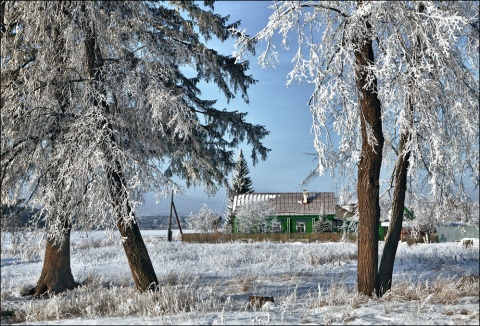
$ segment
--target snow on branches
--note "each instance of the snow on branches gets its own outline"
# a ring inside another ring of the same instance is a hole
[[[2,70],[1,119],[1,187],[2,203],[15,203],[18,198],[26,198],[29,205],[40,207],[53,219],[67,220],[79,227],[110,226],[121,216],[123,223],[131,223],[136,206],[142,203],[145,191],[168,192],[179,187],[173,180],[174,175],[184,179],[188,185],[203,185],[210,194],[227,183],[227,175],[233,169],[232,150],[245,140],[252,145],[252,162],[265,159],[269,150],[263,146],[262,139],[269,133],[264,127],[245,122],[245,113],[215,109],[215,99],[203,99],[198,85],[202,81],[214,83],[229,101],[238,94],[248,103],[247,88],[256,82],[247,72],[248,62],[241,62],[207,47],[200,39],[216,37],[223,41],[231,35],[230,30],[239,24],[227,25],[227,19],[200,7],[195,2],[173,2],[169,4],[146,1],[124,2],[99,1],[91,2],[32,2],[10,1],[2,4],[1,65]],[[193,72],[193,78],[185,74],[186,68]]]
[[[254,36],[239,38],[236,44],[238,60],[245,57],[248,49],[255,45],[259,54],[259,64],[265,67],[274,65],[280,58],[278,47],[292,51],[292,69],[288,76],[287,85],[295,81],[315,84],[315,89],[308,102],[313,118],[314,143],[318,158],[318,169],[312,176],[321,175],[327,171],[340,171],[342,176],[355,175],[358,161],[361,156],[361,144],[359,96],[355,83],[357,69],[354,56],[356,41],[365,37],[373,40],[374,61],[363,67],[367,72],[367,86],[376,79],[378,83],[376,87],[381,104],[383,131],[385,142],[383,154],[384,169],[388,171],[400,155],[410,152],[409,189],[412,193],[429,192],[441,201],[447,193],[465,199],[469,196],[464,186],[468,179],[474,189],[479,187],[479,126],[478,122],[479,102],[479,1],[438,2],[426,1],[378,1],[362,2],[361,6],[351,1],[277,1],[271,7],[273,11],[266,26]],[[404,147],[400,148],[401,135],[406,133],[410,136]],[[368,142],[373,144],[377,141],[368,135]],[[387,177],[384,187],[389,187]],[[368,17],[367,25],[362,17]]]
[[[275,210],[268,202],[252,202],[240,207],[236,213],[237,232],[242,233],[261,233],[280,232],[281,227],[280,223],[276,218]]]
[[[221,219],[221,214],[215,211],[210,208],[206,204],[202,206],[199,212],[195,214],[193,213],[190,214],[187,220],[187,224],[190,229],[198,231],[202,233],[206,233],[219,230]]]

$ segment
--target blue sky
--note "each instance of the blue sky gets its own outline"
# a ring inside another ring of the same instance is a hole
[[[305,153],[315,153],[311,131],[312,119],[307,103],[314,86],[306,84],[286,86],[286,77],[291,68],[291,53],[286,53],[280,57],[281,61],[275,68],[263,69],[257,65],[257,56],[250,56],[250,72],[258,82],[249,88],[249,104],[244,103],[241,98],[235,99],[228,104],[223,96],[213,84],[202,88],[204,99],[218,99],[217,108],[248,112],[246,120],[251,123],[264,125],[271,133],[264,140],[265,146],[272,149],[266,161],[261,161],[254,167],[250,158],[251,147],[245,144],[241,147],[248,164],[255,192],[299,192],[303,190],[300,184],[316,166],[312,156]],[[215,5],[215,12],[223,16],[229,14],[229,22],[241,20],[240,29],[246,29],[246,34],[253,35],[261,29],[267,22],[272,10],[267,7],[273,3],[270,1],[217,1]],[[179,214],[188,214],[192,211],[197,212],[205,202],[213,209],[224,213],[226,201],[226,189],[220,189],[214,197],[208,197],[200,187],[196,189],[186,189],[185,194],[174,197],[175,205]],[[153,194],[147,194],[145,205],[139,207],[138,212],[169,214],[170,198],[162,199],[158,205]],[[308,184],[307,191],[335,192],[336,183],[328,176],[324,176]],[[208,46],[223,54],[230,54],[235,51],[234,40],[232,39],[222,43],[214,39],[208,42]]]
[[[251,123],[264,125],[271,133],[264,140],[265,146],[272,149],[266,161],[261,161],[254,167],[250,158],[251,147],[245,144],[241,147],[250,169],[250,174],[255,192],[301,192],[304,188],[308,191],[336,192],[337,198],[343,181],[335,182],[328,174],[317,178],[305,187],[299,186],[311,170],[316,168],[316,163],[308,153],[316,153],[313,144],[314,137],[311,131],[312,119],[307,102],[313,91],[313,85],[305,84],[285,86],[287,81],[286,77],[291,69],[292,51],[286,52],[279,49],[280,61],[275,68],[263,69],[257,64],[257,56],[250,56],[250,72],[258,82],[249,88],[249,104],[244,103],[241,98],[233,100],[228,104],[219,90],[213,85],[205,85],[202,89],[204,99],[217,99],[217,108],[248,112],[246,120]],[[230,23],[241,19],[240,29],[246,29],[246,33],[252,36],[265,26],[273,10],[268,8],[274,2],[270,1],[216,1],[215,12],[223,16],[230,15]],[[174,197],[175,205],[178,213],[184,216],[197,211],[205,204],[224,215],[227,199],[225,189],[221,188],[213,198],[206,195],[201,187],[194,189],[186,189],[185,193]],[[138,213],[161,214],[170,214],[170,197],[161,199],[157,205],[154,194],[148,193],[145,204],[138,209]],[[231,54],[234,50],[234,39],[222,43],[216,40],[209,41],[207,45],[223,54]],[[478,200],[478,190],[472,192],[474,199]],[[352,191],[357,185],[350,185]]]

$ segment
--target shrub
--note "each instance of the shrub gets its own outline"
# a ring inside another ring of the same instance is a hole
[[[207,233],[211,231],[217,231],[220,224],[221,218],[220,214],[218,212],[214,211],[207,206],[209,205],[204,204],[200,211],[196,214],[191,213],[187,220],[187,224],[191,230],[192,229],[197,230],[203,233]]]

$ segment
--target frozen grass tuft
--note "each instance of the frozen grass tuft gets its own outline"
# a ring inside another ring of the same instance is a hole
[[[447,304],[456,304],[461,297],[478,296],[479,290],[479,285],[478,281],[472,281],[473,277],[463,277],[459,279],[455,277],[449,278],[443,278],[439,276],[433,282],[429,280],[417,281],[411,280],[400,283],[394,283],[392,289],[383,296],[381,300],[393,301],[391,300],[414,301],[423,301],[427,299],[432,303]]]
[[[175,314],[183,314],[191,312],[202,313],[221,310],[223,306],[219,299],[214,296],[212,291],[205,290],[205,288],[198,288],[186,286],[168,286],[162,287],[157,291],[153,291],[141,293],[134,287],[124,287],[113,285],[106,287],[98,282],[83,285],[75,290],[51,296],[49,299],[29,301],[22,312],[24,321],[33,322],[52,320],[58,320],[63,318],[78,317],[90,318],[128,316],[154,317]]]

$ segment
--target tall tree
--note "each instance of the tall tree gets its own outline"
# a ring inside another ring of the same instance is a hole
[[[426,192],[436,201],[438,214],[451,197],[468,200],[465,182],[471,180],[476,190],[479,184],[479,156],[478,143],[471,140],[480,138],[477,120],[479,109],[479,38],[478,1],[434,2],[393,1],[383,2],[368,1],[346,2],[286,1],[273,3],[273,12],[266,26],[253,37],[249,37],[240,31],[236,31],[240,37],[237,58],[242,58],[246,50],[257,46],[263,40],[268,45],[259,56],[259,61],[265,68],[274,64],[279,56],[275,46],[274,32],[279,31],[282,47],[289,49],[293,34],[297,36],[298,47],[293,57],[293,69],[288,75],[287,85],[295,81],[306,81],[315,85],[315,89],[308,103],[313,116],[314,145],[318,156],[319,166],[304,182],[338,167],[342,177],[348,176],[357,178],[359,232],[358,292],[370,295],[383,295],[390,287],[395,254],[400,234],[405,194],[408,190],[412,198]],[[380,273],[377,272],[378,250],[379,189],[389,193],[393,190],[392,213],[394,220],[390,228],[380,265]],[[391,176],[389,183],[381,184],[380,171]],[[334,132],[339,134],[339,140],[333,137]]]
[[[233,232],[233,222],[234,224],[232,208],[233,210],[233,200],[236,195],[246,193],[250,193],[254,191],[252,183],[251,178],[248,176],[250,172],[242,150],[240,149],[234,169],[230,187],[228,189],[227,217],[226,222],[228,228]]]
[[[231,190],[236,194],[250,193],[254,191],[251,179],[248,175],[249,175],[250,171],[247,163],[243,154],[242,148],[240,149],[235,166],[231,186]]]
[[[245,113],[215,108],[215,100],[201,99],[200,82],[214,82],[229,102],[238,92],[248,104],[247,88],[256,81],[247,74],[248,61],[238,62],[233,57],[221,54],[201,43],[214,37],[224,42],[239,23],[227,24],[228,18],[213,13],[213,1],[205,1],[203,8],[193,1],[167,3],[154,1],[122,2],[99,1],[91,2],[43,2],[2,1],[1,65],[2,69],[1,118],[1,197],[5,205],[17,202],[18,198],[28,198],[28,205],[42,207],[36,218],[47,221],[49,239],[55,242],[47,248],[44,268],[55,271],[54,261],[63,259],[62,266],[69,265],[68,235],[71,228],[118,227],[136,286],[141,290],[153,289],[158,282],[135,218],[135,209],[143,200],[144,192],[153,191],[168,194],[171,189],[181,190],[172,180],[175,175],[186,181],[187,186],[204,185],[206,192],[213,193],[221,186],[227,185],[227,176],[234,167],[232,150],[245,140],[252,145],[253,164],[265,159],[269,150],[262,145],[262,140],[268,133],[263,126],[245,122]],[[68,288],[58,280],[49,279],[47,287],[37,285],[36,294],[47,288],[59,292]]]

